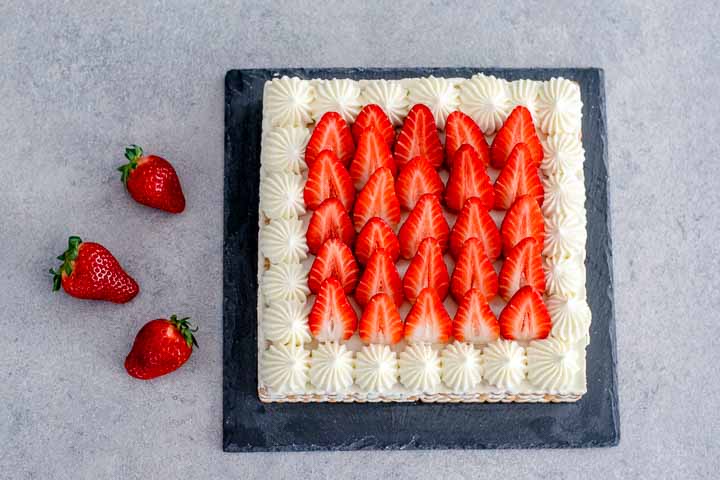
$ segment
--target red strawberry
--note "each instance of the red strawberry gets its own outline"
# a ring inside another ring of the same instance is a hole
[[[313,254],[317,254],[321,247],[328,239],[333,238],[339,239],[348,246],[352,246],[355,236],[355,232],[352,223],[348,214],[345,210],[342,203],[336,198],[327,198],[313,213],[309,223],[306,235],[307,243],[309,251]]]
[[[438,168],[442,165],[443,159],[442,145],[437,130],[435,120],[431,111],[428,107],[422,104],[417,104],[412,107],[405,120],[395,145],[395,160],[400,168],[416,156],[421,155],[426,157],[428,161],[434,168]]]
[[[61,285],[68,294],[74,297],[84,299],[103,300],[118,303],[126,303],[135,297],[139,291],[138,284],[122,268],[117,260],[106,248],[99,244],[90,242],[83,242],[78,236],[70,236],[68,242],[68,249],[61,255],[56,258],[63,261],[58,271],[50,270],[53,277],[53,291],[59,290]]]
[[[499,293],[501,297],[507,301],[522,287],[526,285],[530,285],[541,293],[545,290],[545,279],[542,262],[541,249],[535,238],[529,237],[520,241],[510,252],[505,259],[500,272],[499,281]]]
[[[369,300],[361,316],[359,327],[359,334],[362,341],[366,343],[379,344],[396,344],[403,338],[403,324],[396,305],[392,298],[387,293],[378,293]]]
[[[518,143],[512,151],[506,163],[496,181],[494,186],[495,196],[495,209],[506,210],[511,206],[517,197],[524,195],[534,196],[540,205],[543,203],[544,191],[538,172],[537,168],[532,160],[530,152],[524,143]]]
[[[463,298],[468,290],[475,288],[480,290],[487,300],[491,299],[497,295],[498,289],[498,278],[493,266],[484,251],[484,246],[479,238],[470,238],[464,244],[457,262],[454,269],[450,284],[450,290],[453,297],[459,303]]]
[[[414,256],[418,249],[420,242],[427,237],[432,237],[436,239],[440,247],[443,252],[447,250],[450,230],[447,221],[444,216],[440,202],[436,195],[426,194],[420,197],[420,198],[402,226],[399,231],[400,251],[403,258],[410,259]]]
[[[379,132],[374,127],[370,126],[363,131],[359,138],[357,147],[349,172],[354,186],[358,190],[365,186],[371,175],[380,167],[388,167],[394,177],[396,170],[396,164],[390,149],[387,145]]]
[[[544,236],[544,220],[542,212],[535,198],[528,196],[520,196],[511,206],[503,220],[501,226],[501,231],[503,250],[506,256],[508,255],[514,246],[518,244],[521,240],[528,237],[532,237],[536,239],[539,245],[543,246]]]
[[[476,198],[472,198],[467,200],[456,221],[450,236],[450,250],[454,258],[458,258],[464,243],[467,239],[475,237],[481,240],[484,246],[484,250],[490,261],[494,261],[500,256],[502,244],[500,234],[495,223],[489,213],[484,207],[480,199]]]
[[[460,211],[468,198],[476,197],[480,199],[484,207],[489,210],[494,206],[494,193],[491,181],[479,156],[471,145],[463,144],[456,152],[452,161],[453,167],[450,173],[445,193],[445,202],[448,208],[453,211]]]
[[[355,147],[350,129],[341,115],[336,112],[327,112],[321,118],[316,125],[313,131],[306,148],[305,157],[306,164],[311,168],[321,150],[322,151],[328,149],[333,151],[344,166],[347,167],[352,159]]]
[[[356,262],[349,247],[339,239],[331,238],[324,243],[320,249],[312,265],[308,279],[308,287],[314,293],[318,292],[324,280],[331,277],[338,279],[342,285],[345,292],[348,293],[352,291],[357,283],[359,275],[359,270]]]
[[[501,336],[506,339],[512,340],[527,341],[546,338],[551,330],[551,319],[539,292],[528,285],[518,290],[500,314],[499,321]]]
[[[155,378],[166,374],[178,369],[188,360],[193,350],[193,346],[198,346],[193,334],[198,328],[192,329],[188,318],[178,319],[176,315],[172,315],[169,320],[165,319],[159,319],[153,320],[144,325],[137,334],[130,352],[126,358],[124,365],[127,372],[130,376],[144,380]]]
[[[379,293],[385,293],[391,296],[397,306],[401,305],[403,301],[402,281],[391,257],[384,250],[380,249],[375,251],[369,260],[355,291],[355,299],[360,306],[365,306],[373,296]]]
[[[373,173],[367,183],[359,193],[354,207],[353,216],[355,228],[359,231],[372,217],[379,217],[386,221],[394,230],[400,220],[401,215],[399,202],[396,195],[394,185],[394,181],[391,170],[386,167],[381,167]]]
[[[444,190],[444,185],[437,171],[430,165],[425,157],[417,156],[406,164],[401,171],[396,182],[396,190],[401,206],[407,210],[412,210],[421,196],[425,194],[434,194],[441,198]]]
[[[387,255],[391,257],[394,263],[399,257],[399,250],[400,248],[398,238],[388,224],[382,219],[378,217],[372,217],[359,232],[355,246],[355,255],[357,260],[361,265],[365,265],[376,249],[384,249]]]
[[[173,213],[181,213],[185,208],[185,199],[177,173],[171,164],[166,160],[158,156],[150,155],[144,155],[141,147],[133,145],[125,149],[125,156],[130,162],[116,169],[122,173],[121,179],[126,186],[128,191],[134,200],[144,205]]]
[[[437,293],[431,288],[425,288],[419,294],[416,302],[411,308],[406,318],[404,330],[404,336],[407,341],[412,342],[443,343],[447,342],[451,333],[452,327],[452,321]]]
[[[395,132],[391,123],[388,117],[379,105],[373,104],[368,104],[361,110],[352,127],[352,133],[357,143],[363,131],[369,127],[375,127],[390,148],[395,140]]]
[[[428,287],[433,288],[441,299],[444,299],[447,295],[450,282],[450,278],[443,256],[441,248],[436,239],[432,237],[428,237],[421,241],[416,254],[413,258],[405,273],[403,280],[403,287],[405,295],[410,302],[415,302],[421,290]]]
[[[346,211],[351,210],[355,195],[355,191],[349,173],[334,153],[330,150],[324,150],[317,155],[316,159],[308,173],[308,178],[304,190],[304,201],[310,209],[317,209],[324,200],[334,197],[341,201]]]
[[[445,148],[448,167],[452,169],[452,160],[455,153],[463,144],[467,144],[473,147],[481,160],[484,166],[490,165],[490,155],[488,145],[481,129],[468,115],[460,111],[455,111],[448,116],[445,131],[446,135]]]
[[[492,166],[497,169],[503,168],[509,155],[517,143],[525,143],[529,150],[536,167],[539,167],[543,157],[543,149],[537,134],[533,123],[531,114],[528,109],[523,106],[517,106],[513,110],[495,137],[490,148],[491,162]]]
[[[453,320],[453,335],[456,340],[461,342],[478,343],[488,343],[495,340],[499,337],[500,328],[498,322],[485,297],[481,291],[473,288],[466,293],[459,305],[455,316]]]
[[[357,315],[350,304],[341,284],[336,278],[332,277],[323,281],[308,318],[309,329],[314,337],[320,341],[337,341],[349,339],[353,334],[357,326]]]

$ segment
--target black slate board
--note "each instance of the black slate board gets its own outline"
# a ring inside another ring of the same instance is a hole
[[[226,74],[224,217],[224,292],[223,447],[225,451],[301,451],[305,450],[545,448],[616,446],[619,439],[619,423],[612,279],[612,257],[609,218],[605,102],[602,69],[531,69],[423,68],[382,69],[340,68],[332,69],[231,70]],[[262,404],[257,396],[257,237],[262,95],[265,81],[279,74],[306,78],[401,78],[427,76],[468,77],[480,71],[511,80],[523,78],[545,80],[557,75],[580,82],[583,101],[583,141],[586,152],[585,170],[588,218],[587,283],[588,300],[593,314],[590,344],[587,351],[588,393],[577,403],[559,404],[336,404],[322,403],[300,404]]]

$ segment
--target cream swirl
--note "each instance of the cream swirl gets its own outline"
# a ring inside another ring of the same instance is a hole
[[[482,74],[478,74],[469,79],[464,81],[459,85],[460,101],[460,110],[472,117],[486,135],[490,135],[499,130],[511,110],[511,103],[506,82],[493,76],[486,76]]]
[[[289,173],[274,173],[266,175],[261,181],[260,192],[262,209],[267,217],[271,219],[284,218],[296,218],[306,212],[303,195],[304,183],[302,176]]]
[[[579,84],[563,78],[553,78],[544,83],[539,90],[537,106],[540,128],[544,132],[550,135],[563,132],[570,133],[579,131],[581,126],[582,106]]]
[[[414,344],[407,347],[399,356],[399,370],[400,382],[407,388],[412,391],[433,392],[440,382],[441,366],[441,361],[437,352],[433,350],[431,346],[427,344]]]
[[[311,337],[308,325],[308,318],[309,310],[307,304],[299,302],[295,300],[274,300],[263,313],[262,324],[266,339],[272,341],[273,343],[299,345],[311,342]]]
[[[442,381],[455,392],[469,392],[474,390],[481,381],[482,369],[482,360],[481,351],[474,348],[472,344],[456,342],[447,346],[441,353],[442,365]]]
[[[347,349],[345,345],[341,345],[335,342],[321,343],[318,348],[312,351],[310,362],[310,370],[309,374],[312,385],[321,390],[328,393],[342,392],[352,385],[353,381],[353,352]]]
[[[509,87],[509,91],[512,107],[523,106],[528,109],[534,120],[536,117],[538,91],[540,83],[534,80],[522,79],[510,82]]]
[[[303,346],[289,345],[270,345],[269,349],[263,352],[262,365],[262,376],[264,383],[279,393],[303,393],[305,389],[308,378],[309,362],[309,352],[302,347]]]
[[[572,342],[579,340],[588,334],[589,329],[591,322],[591,311],[586,300],[582,298],[567,297],[561,296],[549,296],[545,302],[552,321],[552,335],[557,338]]]
[[[583,296],[585,280],[585,272],[584,265],[581,258],[574,257],[568,258],[545,258],[543,267],[544,267],[546,282],[546,293],[549,295],[555,295],[581,297]]]
[[[398,377],[398,363],[397,354],[390,349],[388,345],[371,344],[363,347],[361,351],[357,353],[355,372],[356,383],[363,391],[370,392],[377,392],[381,393],[390,391],[397,381]]]
[[[272,125],[281,127],[290,126],[304,126],[311,122],[311,104],[315,96],[315,90],[309,81],[293,77],[284,76],[280,78],[276,78],[266,85],[265,94],[265,115],[269,118]]]
[[[532,341],[527,349],[528,373],[528,380],[534,385],[544,391],[558,391],[566,390],[572,383],[575,373],[581,369],[579,353],[568,343],[556,338]]]
[[[565,215],[556,214],[545,217],[545,236],[543,248],[543,255],[551,257],[566,258],[584,252],[587,236],[585,221],[584,215],[575,214],[571,215]]]
[[[316,87],[317,94],[316,98],[312,105],[312,116],[316,122],[327,112],[337,112],[349,123],[353,123],[359,112],[362,106],[360,96],[361,92],[358,83],[351,79],[334,79],[330,80],[319,80]]]
[[[489,344],[484,348],[483,353],[484,377],[488,383],[502,389],[514,390],[520,385],[525,378],[527,370],[526,354],[525,349],[516,342],[502,339],[500,339]]]
[[[280,263],[272,265],[264,273],[262,285],[265,301],[268,305],[277,300],[292,300],[303,303],[305,302],[310,292],[308,285],[308,273],[306,268],[302,264],[294,263]]]
[[[542,179],[544,190],[543,212],[546,217],[559,214],[563,215],[576,214],[582,211],[585,201],[585,191],[584,182],[575,175],[558,173],[560,174],[551,175]]]
[[[298,174],[308,169],[304,159],[306,146],[309,139],[309,130],[304,127],[277,127],[270,131],[264,139],[262,150],[262,166],[270,172],[288,172]]]
[[[393,125],[398,126],[402,124],[409,110],[408,93],[406,88],[402,86],[400,82],[381,79],[368,81],[363,90],[363,97],[366,104],[376,104],[382,108],[388,116]]]
[[[420,103],[426,105],[433,113],[436,123],[437,129],[444,129],[447,118],[453,111],[457,110],[459,103],[459,92],[455,85],[445,78],[439,78],[432,76],[414,80],[409,87],[409,100],[411,105]]]
[[[585,152],[581,142],[577,134],[566,134],[562,133],[548,136],[542,143],[543,145],[544,154],[541,166],[542,171],[547,175],[561,174],[576,175],[583,170],[583,165],[585,157]]]
[[[305,229],[301,220],[297,219],[280,219],[273,220],[268,224],[263,226],[261,233],[260,247],[264,256],[269,259],[271,263],[298,263],[307,257],[308,248],[306,240]]]

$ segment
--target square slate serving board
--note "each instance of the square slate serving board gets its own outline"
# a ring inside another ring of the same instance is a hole
[[[391,69],[338,68],[332,69],[230,70],[225,80],[224,267],[223,424],[223,449],[229,452],[385,449],[413,449],[556,448],[612,446],[619,442],[619,423],[612,279],[612,258],[607,187],[608,181],[604,84],[602,69],[403,68]],[[391,79],[426,76],[469,77],[478,71],[511,80],[525,78],[545,80],[558,75],[579,82],[583,101],[583,143],[586,151],[585,174],[588,219],[587,270],[588,301],[593,314],[587,358],[588,392],[577,403],[537,404],[308,403],[263,404],[257,396],[257,269],[258,201],[263,86],[266,80],[283,75],[313,78]]]

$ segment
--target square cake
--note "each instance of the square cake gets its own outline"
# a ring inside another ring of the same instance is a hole
[[[573,402],[586,393],[586,352],[591,316],[585,293],[586,218],[582,136],[582,103],[579,84],[563,78],[509,81],[480,73],[468,78],[417,78],[378,80],[275,78],[265,83],[263,103],[258,270],[258,394],[262,402]]]

